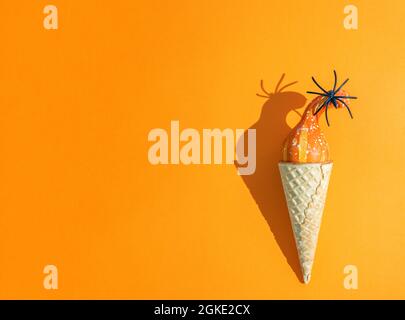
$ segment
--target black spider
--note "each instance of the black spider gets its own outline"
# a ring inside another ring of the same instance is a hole
[[[332,103],[335,108],[338,108],[337,101],[338,101],[344,105],[347,109],[351,117],[353,120],[353,116],[349,107],[346,102],[341,99],[357,99],[357,97],[351,96],[340,96],[336,95],[343,86],[347,83],[349,79],[346,79],[336,90],[337,80],[337,75],[334,69],[334,86],[332,90],[327,91],[320,86],[313,76],[312,79],[317,86],[324,92],[322,93],[310,91],[307,91],[307,93],[319,95],[325,97],[325,99],[315,112],[314,115],[316,115],[325,106],[325,111],[326,121],[329,127],[328,112],[327,114],[329,104]]]

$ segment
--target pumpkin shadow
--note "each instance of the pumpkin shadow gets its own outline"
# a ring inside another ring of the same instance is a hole
[[[270,93],[264,89],[263,82],[261,82],[264,93],[257,96],[267,98],[262,107],[261,113],[259,118],[249,129],[256,129],[256,170],[252,175],[241,175],[244,182],[258,206],[286,260],[300,281],[303,282],[301,272],[297,251],[281,181],[278,165],[282,157],[282,147],[284,140],[291,130],[286,121],[287,114],[291,111],[301,108],[305,105],[306,99],[303,95],[297,92],[289,91],[281,92],[287,85],[280,89],[278,88],[285,75],[283,75],[276,88],[275,93]],[[244,138],[238,140],[237,145],[243,142],[245,153],[247,151],[247,129],[244,133]],[[237,168],[242,167],[236,161],[235,165]]]

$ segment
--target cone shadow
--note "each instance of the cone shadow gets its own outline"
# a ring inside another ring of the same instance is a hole
[[[298,109],[304,106],[306,102],[306,98],[301,94],[293,91],[277,92],[276,88],[276,92],[268,95],[262,108],[260,118],[248,129],[256,129],[256,171],[251,175],[247,175],[241,176],[252,196],[257,204],[285,258],[299,280],[303,282],[295,241],[289,218],[288,211],[282,186],[278,165],[282,157],[282,148],[283,142],[291,130],[286,121],[287,114],[291,111]],[[246,130],[244,139],[245,145],[245,150],[247,150],[247,132]],[[243,143],[241,138],[237,143]],[[235,164],[237,168],[240,165]]]

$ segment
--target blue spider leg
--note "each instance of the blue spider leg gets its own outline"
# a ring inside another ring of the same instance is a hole
[[[307,93],[312,94],[314,94],[327,97],[328,95],[327,94],[310,91],[307,91]]]
[[[325,107],[325,114],[326,120],[328,127],[330,126],[328,118],[328,105],[329,105],[328,103]]]
[[[336,93],[337,92],[349,81],[349,78],[347,79],[340,85],[338,89],[336,89]]]
[[[357,97],[351,96],[335,96],[335,98],[341,98],[346,99],[344,98],[351,99],[357,99]]]
[[[333,104],[336,110],[338,107],[336,100],[337,99],[332,99],[331,101]]]
[[[329,97],[328,99],[323,102],[319,108],[318,106],[318,108],[314,114],[315,115],[319,113],[319,111],[323,108],[326,103],[329,103],[330,99]]]
[[[324,102],[319,108],[318,106],[318,108],[313,115],[317,115],[323,107],[325,104]]]
[[[353,116],[349,107],[344,101],[338,98],[337,100],[344,104],[344,105],[347,109],[349,113],[351,118],[353,119]]]
[[[326,94],[328,94],[328,92],[319,85],[317,81],[316,81],[314,77],[312,77],[312,79],[314,82],[318,87],[319,88]]]
[[[334,73],[334,84],[333,91],[334,93],[336,88],[337,82],[337,75],[335,70],[333,71]]]

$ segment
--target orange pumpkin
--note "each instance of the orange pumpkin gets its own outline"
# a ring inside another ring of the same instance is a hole
[[[348,99],[356,99],[356,97],[349,96],[345,91],[341,90],[342,86],[349,80],[344,81],[340,87],[336,89],[337,76],[334,70],[335,80],[333,90],[326,91],[312,78],[315,83],[322,91],[321,93],[308,91],[308,93],[319,95],[310,102],[303,115],[299,123],[294,127],[289,135],[286,139],[283,146],[283,161],[297,163],[320,163],[330,161],[329,147],[319,124],[319,117],[325,112],[328,125],[329,125],[328,114],[328,107],[332,106],[337,109],[342,108],[346,108],[352,118],[352,114],[348,105]]]

